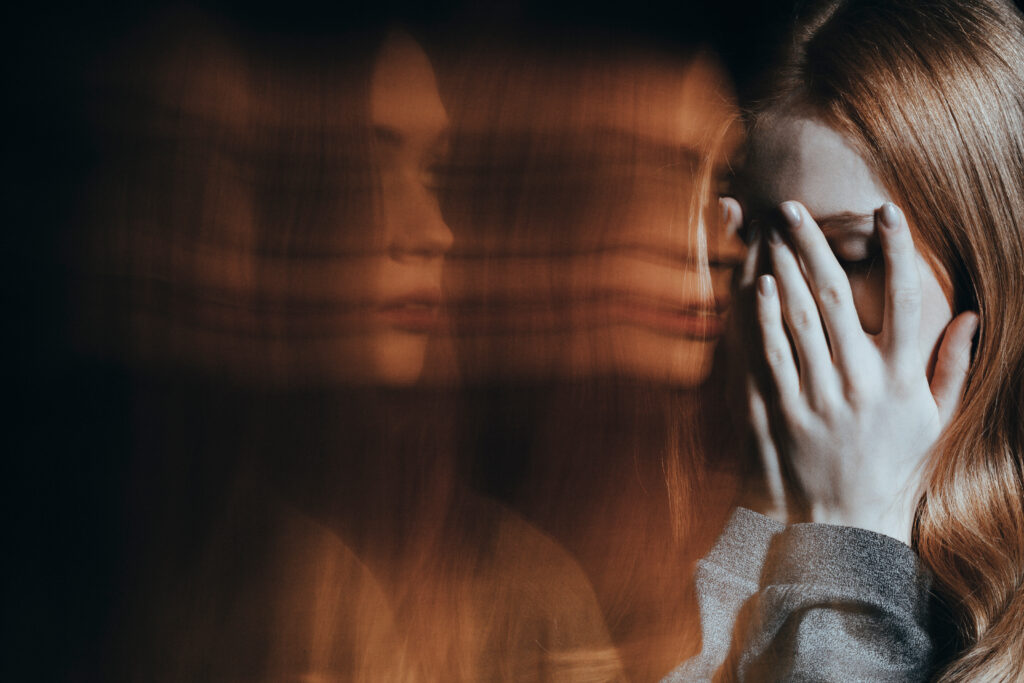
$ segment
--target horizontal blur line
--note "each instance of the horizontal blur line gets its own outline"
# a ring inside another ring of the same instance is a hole
[[[272,263],[283,261],[322,261],[334,259],[349,260],[381,258],[396,253],[407,253],[381,246],[363,247],[348,249],[328,248],[311,245],[281,247],[277,248],[264,244],[252,246],[247,245],[241,246],[236,242],[207,239],[205,233],[213,232],[200,230],[192,234],[175,231],[160,231],[138,232],[132,237],[136,245],[125,250],[127,258],[121,257],[122,261],[137,265],[151,260],[155,264],[161,265],[173,261],[168,255],[173,252],[185,256],[225,256],[225,263],[253,267],[258,271],[261,262]],[[294,239],[312,242],[311,235],[293,233]],[[275,234],[275,239],[287,239],[288,233]],[[248,261],[247,256],[256,259],[255,264]]]
[[[605,289],[596,289],[579,296],[568,296],[564,295],[523,297],[503,296],[480,298],[470,297],[451,298],[447,303],[447,308],[454,314],[467,310],[504,306],[510,309],[515,309],[533,305],[559,309],[570,309],[580,306],[589,306],[595,304],[624,303],[636,303],[641,305],[692,313],[703,312],[722,314],[728,310],[728,302],[723,300],[717,301],[713,307],[684,301],[677,302],[632,291]]]
[[[309,340],[370,338],[380,331],[367,325],[357,326],[340,322],[333,325],[320,320],[313,324],[304,324],[293,319],[276,320],[271,324],[264,320],[261,324],[244,324],[234,321],[225,320],[219,316],[204,316],[198,311],[191,311],[192,315],[185,315],[186,311],[159,311],[149,308],[138,308],[127,311],[133,328],[127,335],[129,339],[138,335],[141,326],[155,327],[164,338],[161,343],[171,347],[176,345],[173,335],[178,331],[189,332],[205,332],[229,338],[249,340],[300,341]],[[84,312],[93,312],[87,307]]]
[[[234,257],[241,259],[237,264],[259,270],[261,261],[268,263],[313,261],[318,262],[334,259],[349,260],[383,258],[397,254],[412,254],[412,251],[401,251],[379,246],[363,248],[341,249],[304,245],[300,247],[240,246],[235,242],[207,239],[201,229],[195,237],[179,233],[154,231],[135,235],[133,239],[146,257],[132,259],[137,263],[151,258],[156,265],[171,261],[166,255],[169,248],[183,255],[224,255],[227,263],[232,263]],[[507,248],[492,250],[484,247],[470,248],[455,248],[442,256],[447,261],[499,261],[507,259],[567,259],[580,256],[627,254],[648,254],[656,261],[670,261],[699,268],[693,251],[639,244],[599,244],[586,247],[570,247],[566,246]],[[723,260],[711,257],[707,262],[711,269],[732,269],[742,264],[740,260]],[[295,234],[295,238],[311,241],[310,235]],[[430,258],[441,258],[442,253],[424,255]],[[246,257],[257,259],[255,263],[247,262]]]
[[[76,282],[79,287],[86,288],[95,287],[113,301],[142,301],[181,302],[271,314],[289,311],[297,311],[303,314],[317,312],[333,313],[368,310],[375,304],[369,299],[326,298],[312,301],[306,296],[285,297],[273,290],[247,289],[232,289],[182,284],[156,278],[141,278],[128,275],[111,275],[103,277],[89,277]],[[252,298],[240,298],[238,294],[249,294]]]
[[[654,246],[638,245],[596,245],[591,247],[579,248],[556,247],[551,249],[537,248],[527,248],[496,251],[486,251],[482,249],[455,249],[444,257],[449,261],[495,261],[517,259],[557,259],[562,260],[582,256],[628,254],[650,255],[649,261],[669,261],[686,266],[689,270],[699,270],[701,266],[690,250],[666,249]],[[708,266],[714,270],[723,270],[736,268],[743,262],[739,259],[733,260],[709,259]]]

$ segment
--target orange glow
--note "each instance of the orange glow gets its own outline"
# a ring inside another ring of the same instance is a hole
[[[646,49],[550,56],[515,46],[464,53],[436,62],[413,36],[397,28],[327,47],[267,47],[195,19],[135,43],[95,72],[92,116],[101,158],[81,204],[82,230],[74,235],[74,340],[83,354],[114,364],[131,377],[131,462],[125,506],[127,565],[99,668],[115,679],[316,681],[655,680],[700,647],[689,575],[737,494],[734,477],[696,451],[700,396],[729,304],[729,278],[745,247],[722,221],[715,199],[739,140],[731,86],[721,66],[707,53],[682,57]]]

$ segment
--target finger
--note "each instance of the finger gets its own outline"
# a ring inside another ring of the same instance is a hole
[[[743,216],[742,207],[734,197],[719,197],[720,225],[708,234],[708,255],[709,261],[721,267],[734,268],[740,264],[746,255],[747,247],[740,235],[743,222]]]
[[[856,371],[862,356],[861,352],[868,342],[855,307],[848,277],[836,258],[826,238],[817,224],[803,205],[794,201],[786,201],[779,207],[788,222],[790,238],[796,254],[802,263],[813,295],[817,303],[830,343],[832,356],[847,376]]]
[[[894,204],[888,202],[875,212],[886,268],[886,297],[882,331],[882,339],[889,352],[891,358],[902,360],[913,358],[921,363],[918,337],[921,314],[921,284],[914,245],[903,214]]]
[[[768,500],[763,513],[784,522],[786,521],[786,494],[779,454],[772,436],[766,402],[752,375],[747,375],[748,408],[751,427],[765,476],[766,491]]]
[[[816,396],[828,395],[838,382],[816,304],[794,254],[782,241],[777,232],[771,230],[769,240],[772,267],[778,288],[783,316],[797,353],[801,386],[812,402]]]
[[[940,345],[931,384],[931,389],[943,425],[948,424],[960,401],[966,381],[969,368],[972,342],[979,325],[979,318],[976,312],[970,311],[959,314],[947,327]]]
[[[799,376],[791,346],[783,325],[781,305],[774,278],[767,274],[760,277],[758,283],[757,312],[761,329],[765,358],[775,384],[783,412],[789,414],[797,405],[800,400]]]
[[[723,234],[727,236],[734,236],[742,224],[742,208],[738,201],[732,197],[723,196],[719,198],[719,205],[723,229]]]

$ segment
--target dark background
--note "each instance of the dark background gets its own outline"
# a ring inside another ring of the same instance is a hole
[[[76,357],[67,335],[71,256],[63,251],[82,188],[97,160],[84,113],[89,97],[83,77],[98,59],[173,7],[170,3],[85,3],[22,3],[4,11],[4,132],[3,235],[0,247],[4,328],[3,384],[7,397],[2,441],[4,526],[3,666],[0,679],[8,681],[80,680],[92,650],[104,635],[107,607],[116,597],[120,570],[120,505],[132,439],[129,379],[120,369]],[[199,3],[197,9],[258,35],[324,38],[392,23],[409,25],[435,37],[461,37],[491,33],[507,38],[569,42],[579,37],[604,37],[612,50],[618,40],[657,42],[668,48],[707,44],[721,57],[733,75],[741,99],[755,92],[759,74],[769,63],[794,9],[793,1],[753,2],[714,0],[641,2],[529,1],[406,3],[247,2],[225,0]]]

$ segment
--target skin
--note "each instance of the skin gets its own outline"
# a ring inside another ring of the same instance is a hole
[[[746,248],[736,235],[738,211],[731,223],[721,221],[717,207],[705,206],[704,226],[695,225],[690,211],[708,138],[736,116],[727,77],[711,59],[682,62],[651,54],[626,52],[611,59],[539,62],[522,71],[512,71],[492,96],[461,107],[460,128],[471,142],[479,134],[498,169],[485,172],[484,199],[490,191],[497,202],[472,217],[479,232],[460,238],[460,255],[448,273],[455,301],[469,304],[460,308],[460,359],[468,376],[511,377],[631,377],[680,386],[697,386],[707,374],[728,303],[731,273],[742,260]],[[712,161],[723,174],[737,139],[730,138]],[[697,262],[697,233],[707,242],[710,279]],[[501,177],[501,164],[510,163],[512,176]]]
[[[881,243],[875,227],[874,211],[885,202],[894,200],[872,174],[867,165],[841,135],[818,121],[784,117],[774,125],[770,136],[759,142],[745,202],[745,216],[767,226],[780,227],[777,208],[782,201],[793,200],[803,203],[819,224],[849,280],[858,316],[865,331],[876,335],[881,329],[884,307],[885,265],[881,256]],[[919,339],[921,353],[929,357],[952,317],[946,274],[934,272],[922,254],[918,253],[915,260],[922,276],[922,314]]]
[[[259,276],[252,281],[270,305],[260,310],[258,323],[266,332],[270,348],[254,347],[259,355],[251,363],[266,366],[279,380],[404,386],[422,379],[429,342],[442,324],[442,272],[453,237],[441,214],[436,195],[435,168],[447,153],[448,116],[439,96],[434,70],[420,46],[406,34],[395,31],[379,46],[370,76],[366,117],[370,130],[365,132],[369,159],[354,159],[348,147],[326,148],[330,162],[323,170],[307,162],[301,144],[289,150],[298,173],[308,173],[316,185],[300,188],[308,194],[296,201],[289,187],[283,198],[271,194],[272,206],[289,210],[285,220],[304,220],[307,212],[326,223],[309,232],[317,241],[303,257],[273,255],[258,264]],[[259,123],[296,132],[298,139],[332,127],[332,110],[356,107],[349,85],[321,84],[322,91],[310,89],[303,79],[282,79],[265,112],[258,106],[253,112],[266,118]],[[331,204],[334,194],[353,195],[358,208]],[[325,145],[351,143],[324,138]],[[301,177],[281,184],[302,184]],[[291,209],[284,201],[301,202]]]
[[[428,339],[440,322],[441,288],[444,257],[452,245],[453,235],[442,217],[437,197],[434,168],[447,152],[448,117],[440,98],[432,65],[418,44],[406,34],[394,33],[382,44],[370,81],[370,119],[374,134],[374,158],[379,174],[379,217],[383,230],[383,247],[371,274],[370,371],[374,380],[387,384],[408,384],[417,380],[423,371]]]
[[[637,179],[621,219],[597,257],[581,258],[573,271],[574,285],[583,291],[601,293],[598,309],[582,311],[570,361],[576,374],[622,374],[682,386],[697,386],[707,375],[729,303],[729,284],[733,270],[741,263],[746,249],[737,235],[740,212],[708,207],[703,226],[689,226],[689,205],[697,189],[694,184],[703,141],[710,131],[719,129],[733,112],[723,76],[713,64],[697,60],[683,73],[655,69],[643,79],[631,78],[621,85],[630,94],[643,83],[641,107],[633,106],[631,98],[624,98],[622,108],[611,107],[603,124],[631,135],[641,130],[644,142],[638,146],[635,172]],[[695,235],[706,234],[711,288],[705,290],[696,257]],[[724,173],[728,144],[714,164]],[[676,161],[666,164],[664,150],[672,150]],[[650,147],[650,156],[641,151]]]
[[[908,542],[928,452],[952,416],[964,386],[977,316],[969,311],[953,319],[944,273],[933,271],[924,255],[913,246],[912,228],[864,162],[840,134],[812,119],[785,118],[755,147],[745,200],[748,222],[757,221],[766,247],[752,250],[745,272],[748,286],[757,277],[756,308],[771,385],[767,390],[749,381],[751,419],[778,508],[785,509],[780,460],[786,460],[806,501],[810,521],[861,527]]]

